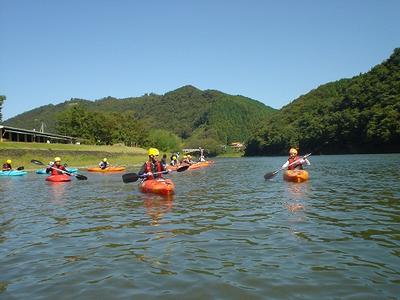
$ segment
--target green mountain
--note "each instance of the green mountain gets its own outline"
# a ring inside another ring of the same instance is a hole
[[[377,153],[400,152],[400,48],[396,48],[388,60],[374,67],[368,72],[349,79],[344,79],[323,85],[298,98],[283,108],[269,120],[261,126],[250,140],[245,155],[266,155],[287,154],[289,147],[299,147],[301,152],[326,153]]]
[[[63,134],[67,133],[58,125],[60,117],[75,107],[82,109],[86,112],[110,114],[114,114],[114,119],[117,114],[129,114],[131,118],[144,124],[149,128],[169,131],[189,142],[190,138],[195,139],[205,139],[209,138],[220,143],[226,144],[235,141],[246,141],[258,126],[277,111],[257,101],[241,96],[233,96],[214,90],[200,90],[192,86],[185,86],[162,95],[148,94],[140,97],[120,99],[109,97],[94,101],[90,101],[82,99],[73,99],[57,105],[48,105],[37,108],[7,120],[3,123],[10,126],[32,129],[40,127],[41,122],[45,122],[47,131]]]

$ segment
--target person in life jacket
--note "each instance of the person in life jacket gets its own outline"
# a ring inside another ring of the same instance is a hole
[[[146,161],[138,173],[140,177],[141,176],[145,175],[146,176],[145,180],[149,179],[162,178],[162,176],[161,172],[167,171],[166,169],[161,163],[158,159],[159,153],[158,149],[154,148],[149,148],[148,153],[148,161]]]
[[[187,154],[189,155],[184,155],[183,157],[183,161],[182,159],[181,164],[183,164],[190,165],[194,163],[192,159],[191,155]]]
[[[171,158],[170,165],[173,166],[177,166],[179,163],[176,155],[172,155]]]
[[[61,163],[61,158],[59,157],[55,157],[54,160],[54,164],[46,168],[46,173],[51,173],[51,175],[54,175],[65,174],[67,173],[61,171],[66,171],[66,169]]]
[[[161,161],[162,166],[165,168],[166,168],[167,164],[167,155],[165,154],[163,154]]]
[[[200,154],[199,158],[199,162],[204,162],[205,160],[204,153],[204,149],[200,147],[199,148]]]
[[[306,158],[302,158],[298,156],[298,152],[295,148],[291,148],[289,151],[289,157],[287,161],[282,165],[282,169],[287,168],[288,170],[303,169],[303,164],[305,163],[308,165],[310,165],[310,163]]]
[[[5,163],[3,164],[2,169],[4,171],[8,171],[12,170],[12,165],[11,167],[12,160],[8,159],[7,159]]]
[[[102,169],[107,169],[105,168],[109,167],[109,163],[107,162],[107,158],[103,158],[103,160],[99,163],[99,167]]]

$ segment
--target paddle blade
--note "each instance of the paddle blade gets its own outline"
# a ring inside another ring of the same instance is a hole
[[[31,163],[38,165],[44,165],[42,162],[34,159],[33,160],[32,158]]]
[[[187,170],[189,167],[189,165],[184,165],[186,166],[182,166],[178,167],[176,171],[178,172],[182,172]]]
[[[16,169],[20,171],[23,170],[24,170],[24,166],[21,166]]]
[[[87,177],[83,175],[78,174],[74,174],[66,173],[69,175],[75,175],[78,180],[87,180]]]
[[[276,174],[275,172],[268,172],[270,173],[266,173],[264,176],[264,179],[267,180],[268,180],[274,177]]]
[[[122,174],[122,179],[124,183],[135,182],[141,177],[138,174],[134,173],[128,173],[123,175]]]
[[[264,177],[265,180],[268,180],[274,177],[281,169],[271,172],[265,174]]]

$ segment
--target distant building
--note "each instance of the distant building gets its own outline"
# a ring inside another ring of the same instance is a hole
[[[50,133],[43,132],[39,132],[34,130],[30,130],[0,125],[0,142],[10,141],[17,142],[27,142],[46,143],[50,142],[51,143],[57,143],[72,144],[77,142],[77,138]]]
[[[246,147],[245,146],[243,143],[239,142],[232,142],[230,145],[230,147],[236,150],[242,150]]]

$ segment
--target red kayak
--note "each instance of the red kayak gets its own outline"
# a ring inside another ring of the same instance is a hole
[[[148,193],[152,193],[164,195],[169,195],[174,194],[175,186],[175,185],[170,179],[166,179],[160,178],[158,179],[149,179],[144,181],[139,184],[139,188],[141,192]]]
[[[71,177],[65,174],[59,174],[57,175],[51,175],[46,178],[46,181],[55,182],[66,182],[71,181]]]

